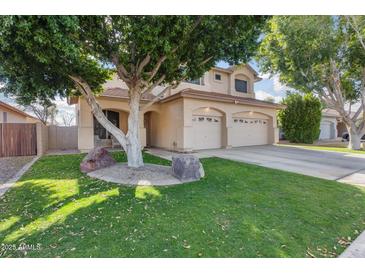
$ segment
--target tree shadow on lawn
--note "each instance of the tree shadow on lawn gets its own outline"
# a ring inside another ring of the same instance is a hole
[[[32,168],[0,201],[0,242],[11,244],[41,244],[41,250],[8,250],[0,255],[6,257],[302,257],[311,256],[330,257],[338,255],[343,249],[348,237],[353,237],[365,227],[365,195],[362,189],[329,181],[216,158],[202,160],[207,176],[199,182],[168,187],[127,187],[92,179],[78,171],[82,155],[42,157]],[[145,154],[146,162],[169,165],[169,161]],[[114,156],[118,161],[125,161],[125,156],[117,152]]]

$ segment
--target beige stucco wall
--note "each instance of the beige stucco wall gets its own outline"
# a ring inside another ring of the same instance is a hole
[[[3,113],[6,112],[7,114],[7,123],[34,123],[38,122],[38,120],[28,117],[26,117],[15,112],[13,112],[0,106],[0,123],[4,123],[3,118]]]
[[[183,132],[184,136],[184,143],[183,150],[187,151],[191,151],[193,146],[193,137],[192,116],[194,111],[198,109],[205,109],[206,115],[213,115],[210,113],[218,111],[222,113],[224,118],[222,125],[222,148],[230,148],[234,142],[234,138],[238,138],[232,133],[232,117],[237,113],[246,113],[246,115],[254,117],[266,117],[269,121],[269,126],[268,134],[269,138],[268,142],[271,144],[278,142],[278,134],[279,132],[277,126],[276,113],[275,109],[251,106],[210,101],[191,99],[184,99],[184,128]]]
[[[232,128],[232,117],[262,118],[268,120],[268,142],[271,144],[278,142],[278,132],[275,109],[211,101],[186,98],[181,98],[176,100],[171,101],[161,104],[156,104],[140,114],[140,138],[142,147],[146,146],[146,132],[144,114],[150,111],[151,127],[151,136],[149,140],[152,146],[178,151],[192,151],[193,145],[193,133],[192,120],[193,114],[208,115],[212,116],[217,115],[222,116],[222,147],[227,148],[231,147],[233,143],[237,143],[234,138],[238,138],[240,136],[234,136]],[[78,117],[78,148],[82,151],[88,151],[94,147],[93,119],[90,108],[84,99],[80,99],[77,109]],[[127,102],[119,99],[113,99],[99,98],[99,104],[104,109],[124,111],[128,111],[128,106]],[[120,121],[122,129],[122,124],[127,122],[125,115],[124,122]]]
[[[255,98],[254,89],[254,74],[246,67],[240,67],[240,68],[236,70],[231,74],[230,81],[230,89],[229,93],[234,96],[245,97],[251,98]],[[235,79],[243,80],[247,81],[247,93],[237,92],[235,89]]]
[[[214,70],[210,70],[208,75],[209,75],[207,84],[210,90],[210,91],[215,92],[226,94],[230,93],[229,92],[230,76],[228,73]],[[216,80],[215,78],[215,74],[217,74],[221,75],[221,80]]]
[[[198,90],[209,92],[214,92],[236,96],[250,98],[255,98],[254,89],[255,76],[252,71],[243,65],[244,66],[237,66],[233,72],[233,73],[221,69],[213,68],[207,72],[202,76],[204,85],[200,85],[184,82],[183,82],[176,88],[172,90],[166,96],[172,95],[177,93],[188,88]],[[112,79],[106,82],[103,86],[105,89],[110,88],[128,88],[122,80],[118,79],[117,75],[114,75]],[[239,79],[247,81],[248,85],[248,93],[236,92],[235,89],[235,79]],[[156,95],[165,88],[160,86],[154,89],[152,93]],[[221,74],[221,81],[215,80],[215,74]]]
[[[251,98],[255,98],[254,87],[255,77],[252,71],[245,66],[238,66],[233,73],[229,73],[222,70],[217,69],[213,68],[209,71],[205,73],[203,77],[204,85],[199,85],[183,82],[175,89],[171,91],[170,95],[180,92],[182,90],[189,88],[204,91],[210,92],[214,92],[236,96],[240,97]],[[236,92],[235,89],[235,79],[238,79],[247,81],[248,87],[248,93]],[[221,74],[221,80],[219,81],[215,80],[215,74]]]
[[[84,152],[91,150],[94,146],[94,137],[93,120],[93,116],[91,112],[91,109],[87,103],[83,98],[80,98],[77,106],[76,107],[77,118],[78,134],[78,149]],[[122,99],[112,98],[99,97],[97,100],[102,109],[107,109],[120,112],[120,127],[122,131],[127,132],[127,123],[128,117],[127,115],[129,108],[127,101]],[[155,111],[160,109],[158,105],[153,105],[144,112],[140,114],[140,138],[142,147],[146,146],[146,131],[144,125],[144,113],[151,110]]]
[[[152,112],[151,118],[152,120],[152,136],[151,141],[153,146],[173,150],[179,151],[184,150],[183,135],[183,99],[173,101],[169,102],[159,105],[155,105],[155,108]]]
[[[91,112],[91,109],[87,103],[84,98],[80,98],[79,102],[76,108],[77,117],[78,135],[78,146],[79,150],[83,151],[88,151],[94,147],[94,139],[93,120],[93,116]],[[107,109],[119,111],[124,111],[128,112],[128,106],[127,102],[116,99],[109,98],[107,99],[101,97],[97,99],[99,104],[103,109]],[[125,130],[125,119],[120,119],[121,128]]]
[[[166,102],[162,104],[155,104],[147,110],[140,114],[140,138],[143,148],[146,144],[146,126],[150,135],[148,142],[153,146],[171,150],[184,151],[191,151],[193,146],[193,139],[192,116],[194,111],[217,111],[223,116],[222,123],[222,147],[230,147],[235,144],[238,137],[233,134],[232,125],[232,119],[233,115],[248,115],[257,118],[267,119],[268,123],[268,143],[274,143],[278,142],[279,132],[277,126],[275,109],[245,105],[202,100],[184,98]],[[171,95],[188,88],[209,92],[217,92],[242,97],[255,98],[254,89],[255,76],[253,71],[245,66],[237,66],[233,72],[214,68],[204,74],[203,77],[204,85],[199,85],[183,82],[176,88],[166,95]],[[78,146],[81,151],[88,151],[94,147],[93,119],[90,108],[87,104],[85,100],[81,98],[76,109],[77,113],[78,135]],[[101,97],[97,99],[102,108],[117,111],[122,111],[120,114],[120,128],[127,133],[127,113],[129,108],[126,100],[111,98]],[[248,85],[248,93],[235,92],[235,79],[239,79],[247,81]],[[105,84],[103,88],[113,88],[118,87],[127,88],[125,84],[115,76]],[[153,111],[148,116],[148,122],[150,126],[145,125],[145,118],[144,114],[149,111]],[[152,93],[158,94],[164,87],[157,87]],[[215,80],[215,73],[221,74],[221,81]],[[206,113],[210,115],[213,113]]]

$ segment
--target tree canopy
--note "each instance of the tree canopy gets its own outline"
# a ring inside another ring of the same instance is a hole
[[[358,40],[354,31],[345,16],[274,16],[267,26],[264,38],[260,46],[258,57],[260,65],[264,72],[280,75],[280,81],[293,88],[302,92],[316,94],[321,100],[324,106],[335,110],[340,114],[350,133],[354,138],[350,139],[350,147],[355,148],[360,148],[360,138],[356,139],[356,145],[351,140],[362,135],[365,129],[365,100],[365,91],[364,87],[365,81],[365,52]],[[360,107],[353,109],[354,103],[360,103]],[[356,121],[361,116],[362,122],[357,126]],[[352,111],[357,112],[352,115]]]
[[[256,49],[261,28],[267,18],[260,16],[2,16],[0,20],[0,77],[6,84],[3,90],[27,102],[37,99],[53,98],[57,94],[64,96],[75,91],[75,85],[69,76],[78,76],[85,80],[95,93],[100,91],[103,83],[117,70],[122,79],[131,86],[136,85],[145,90],[156,84],[171,84],[184,78],[195,78],[200,76],[220,59],[232,63],[247,62]]]
[[[362,78],[362,71],[365,64],[365,54],[358,43],[354,39],[353,35],[348,27],[344,18],[327,16],[275,16],[269,22],[266,34],[260,47],[259,56],[259,62],[262,68],[265,72],[280,73],[280,81],[300,91],[307,92],[317,92],[321,94],[326,87],[333,88],[333,69],[341,70],[340,77],[341,85],[345,92],[345,99],[352,100],[358,98],[360,85],[359,87],[358,83]]]
[[[266,20],[266,16],[6,16],[0,18],[0,77],[5,83],[5,92],[15,95],[18,100],[28,104],[33,101],[52,99],[57,95],[64,96],[77,93],[84,96],[96,120],[117,139],[128,155],[128,166],[141,167],[143,162],[139,137],[139,124],[140,100],[143,94],[150,92],[158,85],[166,86],[150,104],[154,103],[164,92],[176,86],[184,79],[193,79],[199,77],[218,61],[225,61],[232,64],[247,62],[257,48],[262,27]],[[95,97],[102,89],[102,85],[113,73],[117,73],[118,77],[128,86],[129,100],[128,133],[124,134],[120,129],[111,123],[103,113]]]

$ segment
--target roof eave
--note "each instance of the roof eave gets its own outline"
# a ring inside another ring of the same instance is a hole
[[[283,109],[286,107],[283,105],[274,103],[262,102],[250,102],[246,100],[244,99],[246,98],[233,97],[229,98],[225,97],[221,97],[214,95],[208,93],[210,92],[206,92],[206,94],[195,94],[190,90],[184,90],[173,95],[163,99],[159,101],[159,103],[163,103],[175,100],[181,98],[185,98],[202,99],[207,100],[224,102],[238,104],[255,106],[269,108],[279,109]]]
[[[1,106],[20,115],[24,117],[33,119],[38,120],[39,120],[39,119],[31,115],[27,114],[27,113],[16,108],[12,106],[1,101],[0,102],[0,106]]]

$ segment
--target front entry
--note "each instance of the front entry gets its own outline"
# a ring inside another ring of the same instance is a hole
[[[95,117],[93,117],[94,127],[94,146],[97,147],[119,147],[120,145],[114,137],[97,121]],[[118,111],[107,110],[103,110],[103,112],[109,121],[115,126],[119,128],[124,132],[125,132],[125,128],[127,128],[127,119],[128,115],[126,112]]]
[[[193,121],[192,119],[194,139],[193,148],[194,150],[201,149],[214,149],[222,147],[222,117],[213,116],[199,115],[193,115]]]

